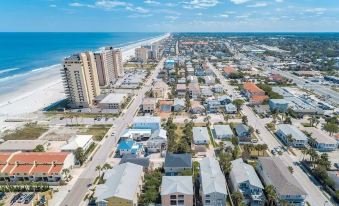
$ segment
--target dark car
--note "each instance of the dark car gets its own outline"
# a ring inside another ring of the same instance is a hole
[[[16,194],[11,200],[11,204],[15,203],[22,195],[22,193],[18,193],[20,194]]]

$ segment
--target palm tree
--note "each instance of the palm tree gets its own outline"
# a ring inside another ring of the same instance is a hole
[[[255,148],[257,151],[259,157],[259,154],[262,149],[262,145],[260,144],[256,145],[255,144]]]
[[[68,177],[68,176],[70,172],[70,170],[65,168],[65,169],[62,170],[62,174],[65,178],[67,181]]]
[[[236,191],[232,193],[231,196],[231,197],[235,204],[236,205],[238,206],[239,204],[240,206],[244,198],[242,193],[240,191]]]
[[[269,205],[272,205],[275,201],[275,200],[277,197],[276,191],[274,186],[272,185],[267,185],[264,190],[265,190],[268,200],[267,200]]]
[[[295,140],[291,134],[290,134],[286,136],[286,140],[287,140],[289,148],[292,144],[293,145],[294,140]]]
[[[242,123],[246,125],[248,124],[248,119],[246,115],[245,114],[242,118]]]
[[[105,163],[101,168],[101,170],[105,171],[109,169],[112,169],[112,167],[109,163]]]
[[[262,144],[263,157],[264,155],[264,150],[265,152],[268,148],[268,145],[266,144]]]
[[[101,172],[102,168],[100,165],[97,165],[95,169],[95,171],[98,171],[98,176],[100,177],[101,176]]]

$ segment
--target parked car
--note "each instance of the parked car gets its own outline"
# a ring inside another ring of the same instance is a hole
[[[24,203],[25,198],[26,200],[27,194],[24,194],[16,201],[19,203]]]
[[[277,154],[277,150],[276,152],[275,148],[271,150],[271,152],[274,156],[275,155]]]
[[[13,204],[22,196],[22,193],[19,193],[17,194],[12,198],[10,203]]]
[[[5,197],[5,193],[4,192],[0,192],[0,200],[1,200]]]
[[[24,203],[25,204],[27,204],[31,202],[34,197],[34,194],[30,194],[25,198]]]

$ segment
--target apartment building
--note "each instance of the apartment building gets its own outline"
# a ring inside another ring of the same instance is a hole
[[[135,55],[136,59],[140,60],[144,62],[146,62],[148,59],[148,50],[150,49],[142,47],[140,48],[136,48],[135,51]]]
[[[122,61],[122,57],[121,50],[119,49],[114,49],[111,47],[105,47],[105,49],[99,52],[94,53],[97,68],[99,84],[101,86],[106,86],[110,84],[115,82],[117,78],[122,77],[124,73]]]
[[[61,74],[66,95],[70,102],[70,106],[76,108],[81,108],[92,107],[94,98],[100,94],[99,82],[96,64],[95,57],[92,52],[84,52],[82,53],[78,53],[64,59],[63,66],[61,70]]]
[[[163,176],[162,178],[161,191],[161,200],[162,206],[193,206],[193,196],[194,194],[193,189],[192,176]]]

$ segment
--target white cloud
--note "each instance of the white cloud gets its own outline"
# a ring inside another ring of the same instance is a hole
[[[237,4],[243,4],[250,1],[251,0],[230,0],[232,3]]]
[[[148,4],[159,5],[160,3],[160,2],[153,0],[145,0],[144,3]]]
[[[115,1],[105,0],[101,0],[96,2],[95,3],[94,7],[108,9],[110,9],[121,6],[132,6],[132,4],[120,1]]]
[[[268,4],[264,2],[257,2],[257,3],[250,5],[246,6],[249,7],[256,8],[260,7],[264,7],[268,6]]]
[[[174,7],[178,4],[172,3],[165,3],[164,5],[168,7]]]
[[[325,8],[313,8],[309,9],[306,9],[305,12],[312,13],[319,15],[324,14],[325,10],[326,11],[328,10]]]
[[[54,8],[58,6],[54,4],[50,4],[52,5],[50,5],[48,6]]]
[[[230,17],[229,16],[228,14],[220,14],[219,17],[226,18]]]
[[[284,1],[285,0],[274,0],[279,3],[280,3]]]
[[[127,10],[143,14],[145,14],[149,13],[149,10],[145,9],[141,7],[135,7],[127,6],[126,8]]]
[[[78,2],[72,2],[74,3],[70,3],[69,6],[74,7],[80,7],[87,6]]]
[[[173,21],[177,20],[179,17],[180,16],[165,16],[165,18],[170,20]]]
[[[235,17],[238,19],[246,19],[250,16],[246,15],[240,15]]]
[[[153,14],[149,14],[151,13],[147,14],[133,14],[126,16],[129,18],[140,18],[149,17],[153,16]]]
[[[185,5],[182,7],[189,9],[200,9],[212,7],[216,6],[219,2],[218,0],[193,0],[189,1],[181,2]]]
[[[200,12],[195,14],[198,16],[202,16],[204,14]]]

